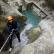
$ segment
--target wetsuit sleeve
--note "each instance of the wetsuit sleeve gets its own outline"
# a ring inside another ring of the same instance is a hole
[[[20,25],[17,21],[15,24],[16,26],[15,30],[18,31],[20,30]]]
[[[8,32],[9,32],[13,31],[11,30],[9,24],[7,22],[7,28]]]

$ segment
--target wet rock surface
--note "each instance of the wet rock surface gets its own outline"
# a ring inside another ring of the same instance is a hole
[[[5,39],[4,40],[4,36],[0,33],[0,48],[1,48],[3,44]]]
[[[52,8],[54,9],[54,6],[53,8],[54,4],[54,0],[45,0],[48,5]]]

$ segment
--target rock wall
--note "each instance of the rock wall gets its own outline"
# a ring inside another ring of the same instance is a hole
[[[47,5],[54,9],[54,0],[45,0]]]
[[[2,0],[0,0],[0,5],[2,10],[0,10],[4,12],[3,13],[2,15],[6,16],[11,15],[21,15],[22,17],[22,15],[18,10],[19,7],[18,2],[17,0],[15,1],[7,0],[9,1],[5,2]]]

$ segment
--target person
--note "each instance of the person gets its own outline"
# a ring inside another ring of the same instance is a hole
[[[17,37],[19,42],[21,42],[20,37],[20,31],[19,33],[20,28],[19,24],[16,20],[15,21],[13,16],[8,16],[7,19],[7,27],[9,34],[12,32],[13,29],[14,31],[13,35],[14,33],[15,33]],[[9,42],[10,42],[10,47],[9,51],[13,50],[12,49],[12,37],[14,36],[12,35]]]

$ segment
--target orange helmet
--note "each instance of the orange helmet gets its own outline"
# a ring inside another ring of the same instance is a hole
[[[7,19],[9,21],[13,19],[13,16],[8,16]]]

